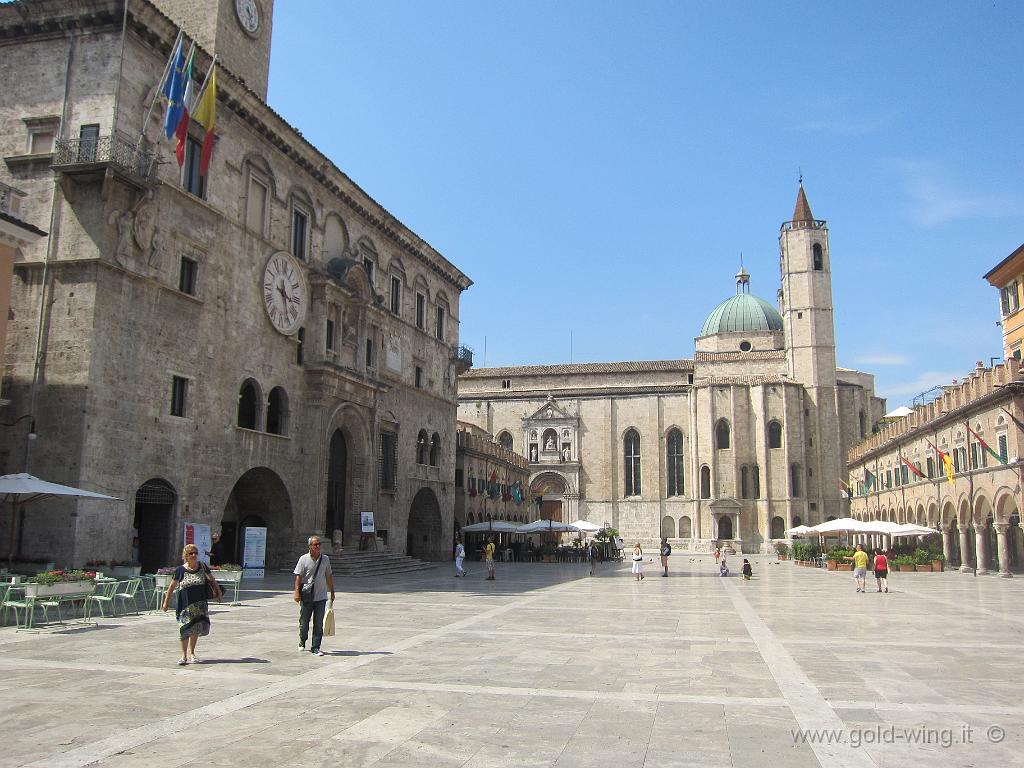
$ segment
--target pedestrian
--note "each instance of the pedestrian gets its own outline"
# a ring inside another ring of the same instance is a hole
[[[215,566],[225,565],[226,560],[225,549],[220,533],[215,532],[211,534],[211,547],[208,553],[210,565]]]
[[[208,567],[198,559],[199,550],[195,544],[188,544],[183,548],[182,555],[183,564],[177,567],[165,594],[162,606],[164,613],[168,610],[171,594],[177,590],[176,603],[176,612],[182,656],[176,661],[180,665],[200,663],[194,654],[199,638],[210,634],[211,624],[208,613],[208,598],[213,595],[219,602],[224,592],[217,583]]]
[[[728,577],[729,571],[725,554],[721,554],[721,559],[719,563],[719,569],[720,577]]]
[[[861,593],[865,592],[866,573],[868,561],[868,556],[860,544],[856,544],[854,556],[844,556],[844,560],[853,560],[854,564],[854,576],[857,587],[856,591]]]
[[[590,564],[590,575],[592,576],[596,574],[599,560],[598,548],[595,542],[591,538],[588,549],[588,557]]]
[[[489,537],[486,545],[484,549],[484,556],[488,574],[485,578],[485,580],[495,580],[496,571],[494,557],[495,549],[495,545],[493,537]]]
[[[643,552],[640,544],[638,541],[633,549],[632,560],[632,572],[635,576],[638,582],[644,578],[642,565],[643,557]]]
[[[465,556],[465,549],[460,537],[457,541],[455,551],[455,577],[466,576],[466,573],[463,567]]]
[[[718,564],[721,556],[721,552],[719,548],[716,547],[714,554],[716,564]]]
[[[661,562],[663,569],[662,577],[668,577],[668,558],[671,554],[671,547],[668,542],[667,537],[663,537],[661,540],[660,550]]]
[[[884,551],[878,551],[875,556],[873,565],[877,586],[877,590],[879,593],[883,592],[888,593],[887,579],[888,573],[888,562],[887,557]]]
[[[748,559],[744,558],[741,570],[742,576],[744,580],[750,580],[752,577],[752,567]]]
[[[329,591],[332,609],[335,598],[335,590],[329,557],[321,552],[321,543],[319,537],[313,535],[307,540],[309,552],[299,558],[293,572],[295,576],[293,600],[300,605],[299,624],[299,650],[304,652],[308,635],[310,622],[312,618],[312,644],[309,652],[319,657],[327,655],[321,650],[324,617],[326,610],[327,596]]]

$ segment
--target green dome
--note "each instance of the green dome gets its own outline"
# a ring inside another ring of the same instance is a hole
[[[770,303],[748,293],[738,293],[717,306],[704,323],[700,336],[729,332],[778,331],[783,329],[782,317]]]

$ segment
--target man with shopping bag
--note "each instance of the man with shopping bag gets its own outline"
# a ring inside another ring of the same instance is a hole
[[[300,605],[299,626],[299,650],[304,652],[310,624],[312,618],[312,638],[311,653],[317,656],[327,655],[321,650],[321,643],[324,631],[328,591],[332,608],[335,597],[335,592],[329,557],[322,553],[320,539],[316,536],[311,536],[308,540],[309,552],[300,557],[293,572],[295,576],[293,600]]]

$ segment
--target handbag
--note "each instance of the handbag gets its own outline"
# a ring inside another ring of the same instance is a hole
[[[224,594],[224,590],[216,580],[210,571],[206,569],[205,579],[206,597],[207,600],[221,600]]]
[[[317,574],[323,559],[323,555],[321,555],[314,570],[310,584],[302,584],[300,591],[300,599],[302,603],[310,603],[314,602],[314,587]]]
[[[335,620],[334,616],[333,605],[331,605],[325,613],[323,624],[323,636],[335,636]]]

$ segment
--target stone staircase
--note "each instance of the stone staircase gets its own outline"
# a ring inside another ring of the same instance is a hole
[[[331,558],[332,573],[339,577],[367,577],[412,572],[433,569],[437,567],[436,563],[422,561],[412,557],[397,554],[386,548],[375,551],[354,551],[350,548],[346,548],[341,558]]]

